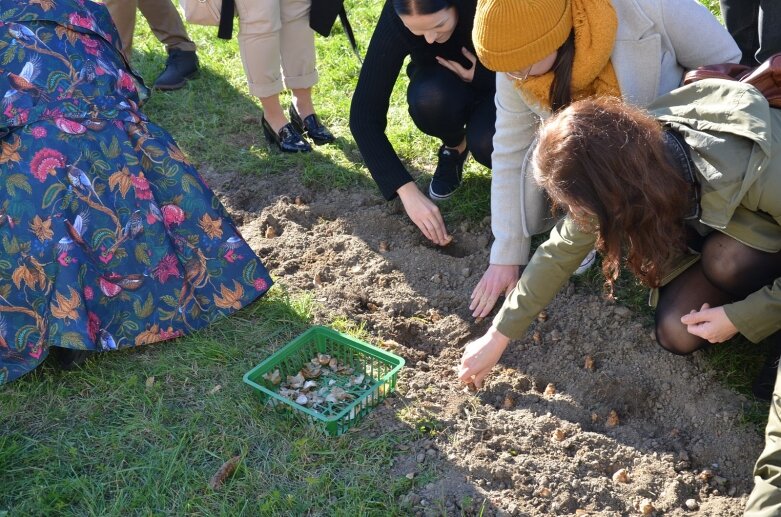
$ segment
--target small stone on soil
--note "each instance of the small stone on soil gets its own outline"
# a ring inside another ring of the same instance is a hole
[[[547,498],[551,496],[552,493],[550,489],[546,487],[542,487],[542,488],[538,490],[537,494],[538,496]]]
[[[564,430],[560,428],[557,428],[554,432],[552,437],[554,441],[559,442],[563,441],[566,438],[566,434]]]
[[[652,503],[651,499],[643,499],[640,503],[639,510],[643,516],[649,516],[655,512],[655,508]]]
[[[626,307],[622,306],[618,306],[614,308],[614,313],[618,316],[624,318],[625,318],[631,315],[631,310]]]
[[[515,400],[513,396],[509,394],[504,397],[504,399],[502,404],[502,408],[507,410],[512,409],[515,405]]]
[[[584,367],[586,370],[593,371],[595,367],[593,356],[587,355],[584,360]]]
[[[627,470],[625,468],[621,468],[613,474],[612,479],[614,483],[625,483],[623,484],[629,483],[629,478]]]
[[[688,499],[685,501],[685,505],[687,509],[694,511],[698,509],[699,509],[699,505],[695,499]]]
[[[556,388],[554,384],[553,383],[549,383],[546,387],[544,391],[544,395],[549,396],[553,396],[556,392]]]
[[[619,416],[615,410],[611,410],[607,419],[606,424],[609,427],[614,427],[620,424]]]
[[[409,472],[411,473],[408,473],[404,476],[408,479],[411,480],[415,477],[415,473],[413,472]]]

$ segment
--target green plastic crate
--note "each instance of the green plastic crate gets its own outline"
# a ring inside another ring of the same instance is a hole
[[[395,389],[398,373],[405,363],[405,359],[347,335],[322,326],[315,326],[306,331],[244,375],[244,382],[257,390],[261,400],[277,408],[290,408],[304,416],[313,424],[328,434],[334,436],[340,435],[362,420],[365,415]],[[334,410],[327,404],[317,410],[303,406],[277,393],[278,388],[262,376],[279,368],[282,379],[295,375],[318,353],[330,355],[342,363],[365,375],[364,388],[358,393],[351,391],[356,397],[346,407],[342,404]]]

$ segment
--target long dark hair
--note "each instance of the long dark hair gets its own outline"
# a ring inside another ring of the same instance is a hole
[[[391,0],[395,11],[399,15],[423,15],[432,14],[444,9],[448,8],[454,5],[452,1],[448,0]]]
[[[564,43],[558,50],[552,69],[554,73],[554,78],[550,90],[550,102],[552,111],[555,112],[567,106],[571,103],[571,93],[572,71],[574,59],[575,47],[574,42],[575,38],[574,29],[573,29]]]
[[[597,248],[603,255],[602,268],[610,296],[623,259],[631,271],[647,286],[657,287],[673,259],[685,250],[684,213],[687,209],[687,184],[680,176],[666,154],[661,125],[647,113],[611,97],[597,97],[574,102],[544,123],[539,132],[539,141],[533,156],[535,178],[549,194],[555,210],[566,210],[580,227],[597,234]]]

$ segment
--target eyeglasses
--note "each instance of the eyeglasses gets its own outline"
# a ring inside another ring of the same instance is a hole
[[[528,67],[525,71],[521,71],[505,72],[505,75],[514,80],[524,81],[528,78],[533,67],[533,65]]]

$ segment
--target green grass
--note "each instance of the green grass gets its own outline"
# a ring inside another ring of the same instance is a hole
[[[0,510],[10,510],[10,515],[119,515],[123,514],[220,515],[292,515],[310,512],[334,515],[382,515],[396,507],[396,499],[411,486],[407,478],[388,479],[388,469],[395,447],[418,432],[411,428],[408,432],[372,437],[362,433],[327,439],[296,420],[267,412],[241,380],[243,374],[308,326],[312,301],[307,297],[291,299],[277,287],[270,295],[230,319],[177,342],[102,355],[75,372],[63,372],[47,365],[6,388],[0,396]],[[237,454],[242,461],[234,476],[218,492],[208,488],[208,481],[223,462]]]
[[[398,444],[420,435],[412,423],[404,431],[350,434],[328,439],[295,420],[267,412],[241,376],[310,325],[313,300],[307,293],[292,298],[278,285],[261,301],[210,328],[174,342],[100,355],[77,371],[62,372],[48,362],[34,372],[0,390],[0,516],[55,515],[382,515],[401,513],[397,499],[419,481],[387,474]],[[331,39],[318,38],[320,82],[314,96],[319,112],[338,137],[338,145],[321,147],[309,155],[288,155],[270,152],[261,134],[259,103],[248,94],[236,41],[217,40],[215,28],[187,27],[199,48],[202,74],[181,91],[154,94],[144,109],[154,121],[169,130],[196,163],[216,171],[263,175],[295,171],[312,187],[345,189],[373,185],[348,130],[349,103],[359,69],[338,24]],[[395,93],[389,133],[412,166],[431,170],[437,145],[413,129],[403,106],[403,83]],[[139,15],[133,63],[150,85],[164,66],[166,53]],[[365,46],[381,6],[368,3],[351,9],[351,20]],[[242,460],[234,476],[218,492],[209,488],[208,481],[224,462],[237,454]],[[336,329],[370,339],[363,326],[344,318],[331,322]],[[419,149],[431,149],[424,157]]]

